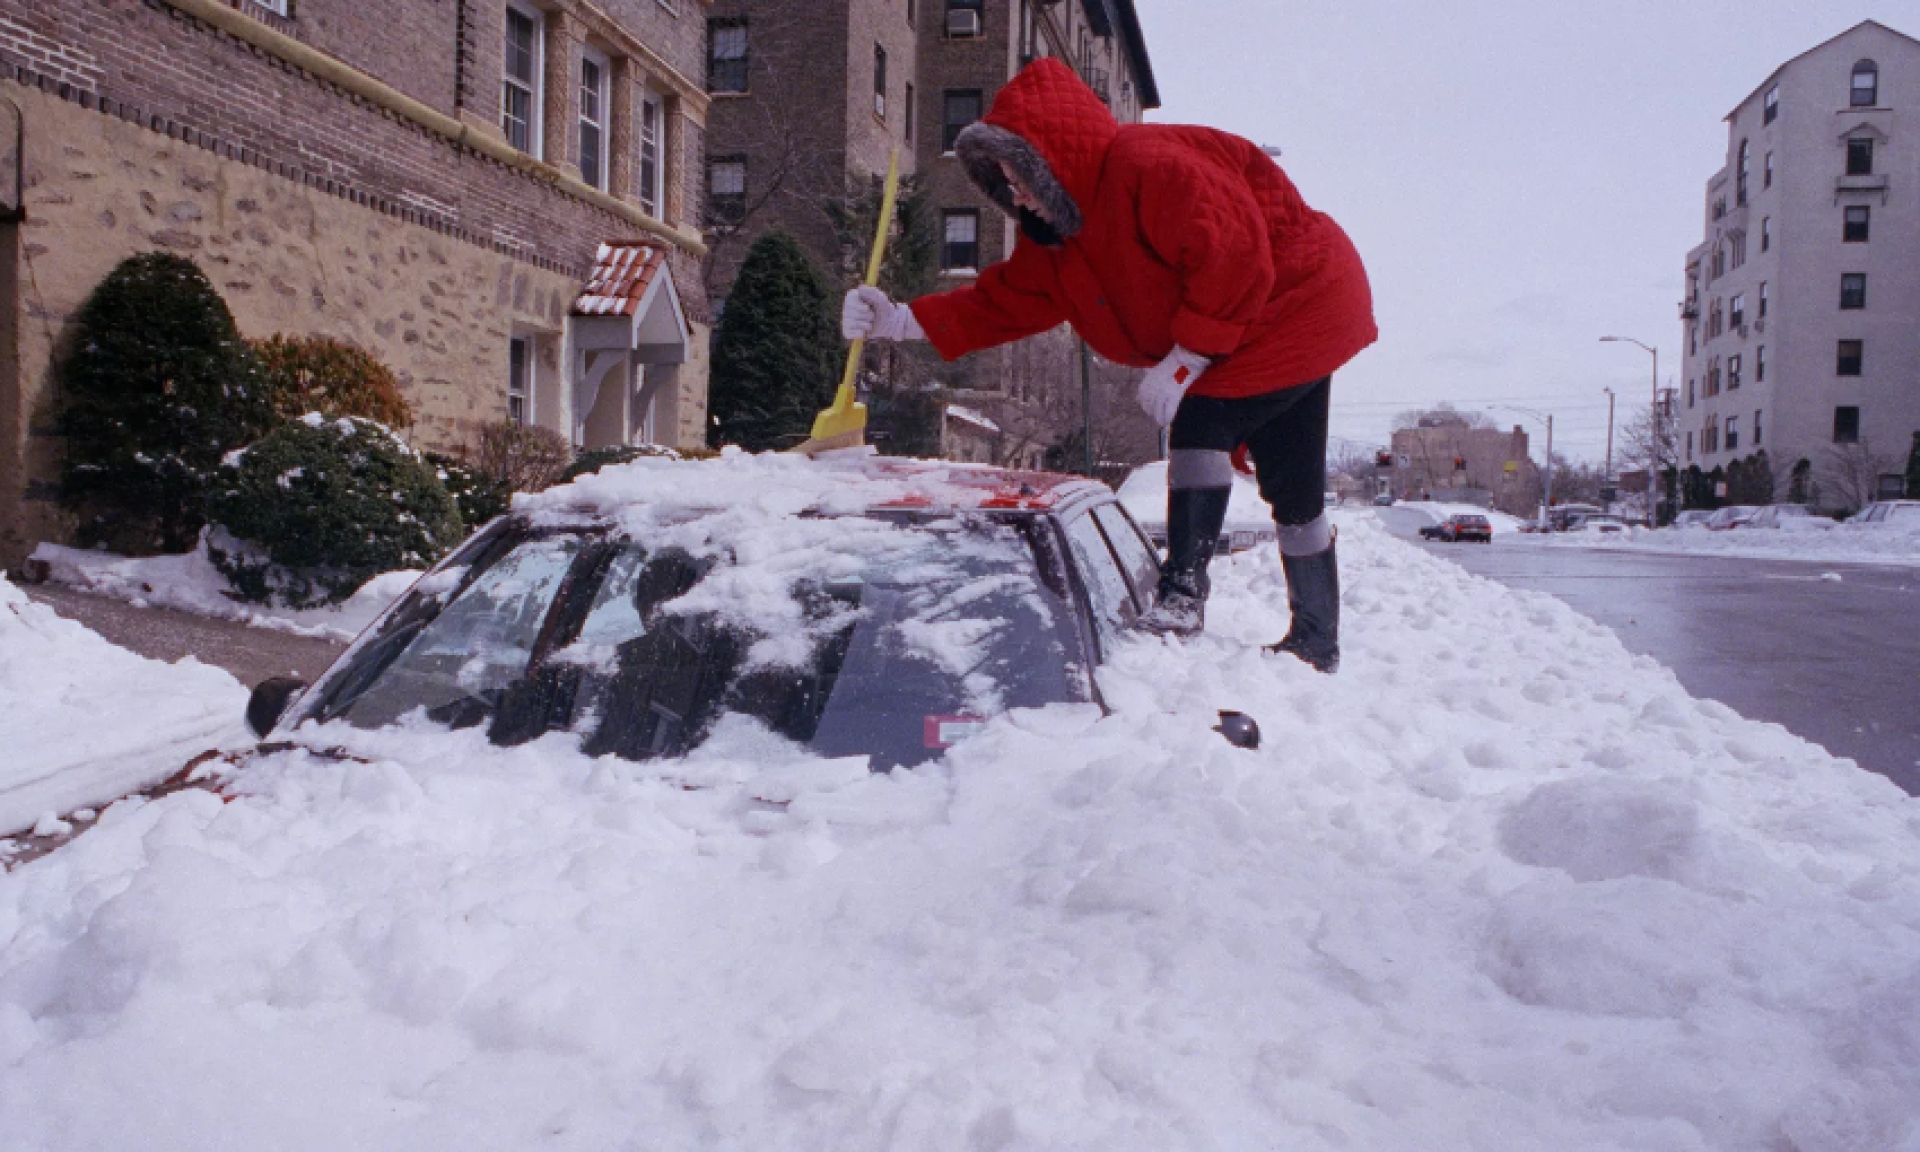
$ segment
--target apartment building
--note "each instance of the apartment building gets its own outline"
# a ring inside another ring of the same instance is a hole
[[[1777,499],[1802,499],[1833,508],[1856,506],[1879,491],[1893,492],[1920,415],[1920,141],[1908,132],[1920,119],[1920,42],[1876,22],[1866,21],[1781,65],[1729,114],[1726,163],[1706,184],[1704,240],[1686,258],[1687,296],[1682,306],[1684,377],[1678,400],[1680,462],[1698,490],[1729,498],[1724,485],[1738,462],[1751,475],[1763,452]]]
[[[1530,456],[1530,435],[1518,424],[1507,430],[1472,426],[1465,418],[1430,413],[1420,419],[1416,427],[1395,429],[1390,440],[1392,457],[1391,490],[1399,499],[1421,499],[1477,504],[1521,516],[1535,516],[1542,492],[1539,471]]]
[[[847,240],[830,207],[883,172],[897,147],[904,173],[919,180],[938,234],[939,288],[959,287],[1011,252],[1016,233],[998,210],[974,190],[951,149],[960,131],[985,114],[999,88],[1029,62],[1045,55],[1070,62],[1123,122],[1137,122],[1160,101],[1133,0],[716,0],[710,14],[708,86],[713,98],[709,144],[710,241],[709,289],[723,298],[748,244],[771,227],[797,235],[830,271],[846,272]],[[937,382],[1001,427],[1005,461],[1036,467],[1074,418],[1055,386],[1078,405],[1079,375],[1071,338],[1064,331],[1046,336],[1058,355],[1020,358],[1005,350],[985,351],[943,368]],[[1039,378],[1022,368],[1042,360],[1053,366]]]
[[[0,382],[0,563],[16,563],[38,540],[61,539],[67,527],[50,495],[59,469],[55,360],[74,313],[115,263],[155,248],[193,257],[225,298],[245,336],[326,335],[358,344],[392,366],[418,418],[409,434],[421,448],[457,449],[487,422],[509,419],[551,427],[587,447],[641,440],[692,446],[704,439],[708,321],[698,217],[705,174],[707,5],[687,0],[0,0]]]

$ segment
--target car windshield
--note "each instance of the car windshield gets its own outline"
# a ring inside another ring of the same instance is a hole
[[[427,577],[329,681],[305,717],[376,729],[414,716],[452,729],[484,726],[495,744],[516,744],[556,731],[576,734],[584,753],[638,759],[678,755],[697,747],[722,723],[756,726],[827,756],[869,754],[876,769],[911,764],[936,756],[982,718],[1009,709],[1092,698],[1055,539],[1044,522],[1015,515],[854,517],[868,534],[859,548],[781,552],[777,541],[747,560],[591,530],[511,527],[471,546],[446,569]]]
[[[1895,505],[1888,509],[1884,518],[1888,522],[1896,522],[1906,526],[1920,526],[1920,505]]]

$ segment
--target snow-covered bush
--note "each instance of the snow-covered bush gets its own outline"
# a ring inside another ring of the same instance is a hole
[[[565,483],[584,475],[594,473],[609,465],[627,463],[643,458],[681,459],[681,454],[663,445],[646,444],[642,445],[618,445],[587,449],[578,453],[562,473],[558,482]]]
[[[209,499],[208,516],[218,529],[209,538],[209,556],[244,598],[301,607],[342,601],[374,574],[398,568],[425,568],[461,539],[464,529],[458,508],[431,466],[384,427],[369,421],[345,417],[331,420],[312,414],[281,426],[243,452],[234,453]]]
[[[275,412],[281,419],[294,419],[313,411],[329,417],[361,417],[391,427],[407,427],[413,423],[413,413],[391,369],[372,354],[350,344],[325,336],[292,336],[281,334],[251,344],[261,361]]]
[[[82,544],[102,543],[124,553],[183,552],[193,547],[203,520],[203,499],[224,455],[259,436],[273,422],[260,362],[239,334],[222,298],[198,267],[187,258],[156,252],[130,257],[114,268],[82,307],[74,323],[72,351],[58,370],[64,405],[58,421],[66,452],[61,484],[62,502],[80,517],[79,533]]]
[[[430,452],[424,454],[424,460],[435,469],[437,477],[457,505],[463,522],[469,530],[476,529],[508,510],[513,491],[506,481],[486,473],[462,458],[447,454]]]

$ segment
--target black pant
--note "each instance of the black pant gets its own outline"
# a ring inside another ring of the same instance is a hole
[[[1168,434],[1170,450],[1215,450],[1228,453],[1245,443],[1255,468],[1262,495],[1272,508],[1276,523],[1289,526],[1307,524],[1323,514],[1326,479],[1326,452],[1331,376],[1303,385],[1243,398],[1218,398],[1189,395],[1182,399]]]

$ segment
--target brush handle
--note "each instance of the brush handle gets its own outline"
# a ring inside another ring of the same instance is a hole
[[[864,282],[869,287],[877,286],[896,203],[899,181],[899,155],[897,147],[891,155],[877,230]],[[855,386],[858,368],[864,349],[865,339],[857,339],[852,342],[841,383],[829,412],[840,413],[849,410],[855,402]]]

